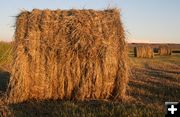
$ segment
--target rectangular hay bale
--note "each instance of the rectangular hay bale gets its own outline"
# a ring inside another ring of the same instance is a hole
[[[154,57],[154,53],[152,48],[150,46],[146,45],[147,46],[143,46],[135,47],[134,50],[134,56],[140,58],[153,58]]]
[[[172,51],[170,47],[168,46],[160,46],[159,49],[159,55],[164,56],[168,56],[172,54]]]
[[[106,10],[102,11],[88,10],[44,10],[35,9],[31,12],[25,11],[20,14],[17,19],[16,26],[14,52],[14,58],[12,74],[7,93],[8,93],[8,97],[9,103],[16,103],[25,101],[31,99],[41,100],[50,99],[73,99],[77,100],[94,99],[123,99],[125,96],[126,87],[128,80],[128,67],[127,48],[125,40],[124,31],[120,18],[119,10],[115,9]]]

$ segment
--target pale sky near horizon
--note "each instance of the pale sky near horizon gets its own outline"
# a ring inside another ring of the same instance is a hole
[[[15,30],[13,27],[15,23],[15,17],[23,9],[27,10],[31,10],[34,8],[43,9],[47,8],[52,9],[69,9],[74,8],[81,9],[85,8],[86,9],[105,9],[109,6],[113,8],[121,8],[121,17],[123,24],[124,22],[124,27],[126,31],[127,40],[130,42],[138,42],[161,43],[180,43],[180,0],[50,0],[44,0],[40,1],[36,0],[1,0],[0,5],[0,40],[9,41],[13,39],[13,35]]]

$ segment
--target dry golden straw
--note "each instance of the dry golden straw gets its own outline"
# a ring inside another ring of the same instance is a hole
[[[154,56],[153,50],[150,46],[146,45],[145,46],[141,46],[137,47],[134,48],[134,53],[135,57],[144,58],[153,58]]]
[[[160,46],[159,49],[159,55],[166,56],[173,54],[172,53],[171,48],[167,46]]]
[[[125,96],[126,87],[128,80],[128,66],[127,49],[125,39],[124,32],[120,18],[119,10],[113,9],[101,11],[89,10],[38,10],[36,9],[31,12],[25,11],[20,14],[17,19],[15,37],[14,54],[12,74],[7,92],[9,103],[16,103],[25,101],[31,99],[43,100],[46,99],[66,99],[71,100],[100,99],[107,99],[116,100],[123,99]]]

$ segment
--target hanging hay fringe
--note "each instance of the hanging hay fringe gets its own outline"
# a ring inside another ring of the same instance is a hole
[[[11,111],[10,108],[7,106],[6,101],[7,100],[3,99],[5,98],[0,96],[0,117],[13,117],[12,109]]]
[[[150,46],[146,45],[146,46],[135,47],[134,49],[134,53],[135,57],[144,58],[153,58],[154,56],[153,50]]]
[[[0,106],[0,117],[14,117],[12,112],[9,108],[8,106]]]
[[[163,56],[167,56],[172,54],[171,48],[168,46],[160,46],[159,49],[159,55]]]
[[[8,97],[9,103],[16,103],[25,101],[29,99],[35,99],[39,100],[50,99],[74,99],[78,100],[93,99],[123,99],[125,96],[126,87],[128,80],[128,64],[127,51],[124,33],[118,10],[116,9],[102,11],[86,10],[57,10],[53,11],[49,10],[38,10],[36,9],[31,12],[26,11],[21,13],[17,18],[16,27],[14,51],[14,59],[12,73],[8,90]]]

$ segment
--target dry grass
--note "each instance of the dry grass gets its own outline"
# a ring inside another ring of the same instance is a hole
[[[11,69],[11,65],[10,64],[12,60],[12,41],[11,43],[0,41],[0,69],[2,69],[2,68],[7,70],[5,71],[9,71],[10,73]]]
[[[128,80],[128,64],[127,52],[123,28],[120,20],[119,11],[116,9],[102,11],[86,10],[57,10],[53,11],[49,10],[38,10],[36,9],[31,12],[25,11],[18,16],[16,26],[14,54],[12,75],[8,91],[8,99],[10,103],[16,103],[32,99],[40,100],[49,99],[66,99],[71,100],[100,99],[104,99],[121,100],[125,98],[126,87]]]
[[[134,53],[135,57],[144,58],[153,58],[154,56],[153,50],[150,46],[146,45],[142,46],[136,47],[134,49]]]
[[[170,47],[166,46],[160,46],[159,49],[159,55],[165,56],[166,54],[166,56],[171,55],[172,55],[172,52]]]

